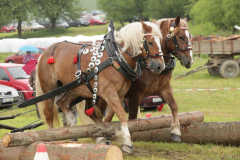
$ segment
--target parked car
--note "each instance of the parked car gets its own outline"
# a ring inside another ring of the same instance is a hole
[[[99,10],[94,10],[92,11],[91,12],[91,13],[93,16],[105,14],[101,11]]]
[[[15,32],[16,30],[17,29],[13,26],[8,25],[0,28],[0,32],[4,33]]]
[[[3,107],[10,107],[15,104],[17,104],[19,100],[19,96],[18,92],[15,88],[4,85],[1,85],[0,83],[0,105],[1,109]]]
[[[58,28],[66,28],[66,29],[70,27],[68,23],[64,20],[62,19],[58,19],[60,20],[56,20],[56,21],[55,27]],[[47,18],[45,19],[39,19],[37,22],[42,25],[46,28],[51,28],[52,26],[52,25],[49,19]]]
[[[83,17],[85,21],[86,20],[90,22],[90,25],[100,25],[105,24],[108,22],[106,21],[105,21],[98,16],[94,16],[91,14],[87,14],[87,15]]]
[[[33,31],[31,32],[36,31],[37,31],[41,30],[45,28],[43,25],[41,25],[38,23],[34,21],[30,22],[22,22],[22,30],[23,32],[28,31]]]
[[[16,63],[23,64],[23,59],[26,55],[26,51],[20,51],[15,54],[10,56],[5,59],[5,63]],[[34,59],[38,59],[41,54],[47,49],[45,48],[36,47],[41,51],[36,52],[38,51],[34,52],[30,52],[32,53],[30,54],[34,56]]]
[[[0,84],[8,86],[15,88],[18,92],[19,96],[19,99],[18,104],[19,104],[26,100],[33,98],[33,91],[29,84],[29,78],[30,76],[26,74],[26,72],[21,68],[25,65],[23,64],[5,63],[0,63]]]
[[[76,27],[85,26],[89,26],[90,24],[90,22],[85,20],[81,18],[79,18],[75,20],[70,20],[66,23],[68,23],[70,27]]]
[[[150,96],[142,99],[140,104],[140,108],[146,108],[144,109],[151,108],[156,108],[162,104],[163,103],[162,99],[158,96],[154,95],[155,96]],[[123,105],[123,106],[125,110],[126,111],[127,111],[129,104],[129,100],[127,99],[125,99],[122,105]]]

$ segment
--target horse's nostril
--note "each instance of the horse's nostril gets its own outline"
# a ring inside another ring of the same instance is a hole
[[[156,70],[161,70],[161,66],[160,66],[156,68],[158,69]]]

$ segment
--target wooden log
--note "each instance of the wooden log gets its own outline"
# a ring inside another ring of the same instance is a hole
[[[74,126],[58,128],[43,130],[27,132],[9,133],[5,134],[2,139],[2,142],[5,147],[21,146],[28,145],[36,141],[52,141],[70,139],[79,138],[96,137],[100,137],[113,134],[119,129],[121,125],[120,122],[111,122],[109,123],[95,124],[79,126]],[[161,116],[148,118],[138,119],[128,121],[129,132],[133,132],[138,131],[155,129],[164,128],[170,127],[172,119],[172,115],[164,115],[166,116]],[[204,118],[203,114],[200,110],[195,112],[191,112],[179,114],[179,120],[181,126],[187,126],[194,122],[202,122]]]
[[[181,127],[182,138],[182,142],[189,143],[208,143],[234,145],[240,145],[240,121],[236,121],[238,122],[206,122],[196,123],[198,122],[193,123],[189,126],[185,126]],[[165,128],[163,129],[158,129],[146,131],[141,131],[133,132],[132,137],[134,141],[149,141],[158,142],[162,141],[163,142],[174,142],[171,140],[170,133],[170,128]]]
[[[76,142],[65,142],[61,141],[55,142],[39,142],[39,141],[31,144],[27,146],[11,147],[6,148],[2,145],[0,145],[0,158],[1,160],[6,159],[16,159],[33,160],[37,150],[38,144],[43,143],[45,144],[48,156],[50,160],[68,159],[68,160],[72,159],[83,160],[115,160],[122,160],[123,156],[122,152],[119,147],[112,145],[83,144]]]

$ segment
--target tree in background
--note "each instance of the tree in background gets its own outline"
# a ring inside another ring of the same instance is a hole
[[[150,13],[150,17],[155,19],[168,18],[172,18],[178,16],[176,15],[180,15],[183,18],[189,15],[186,15],[187,10],[183,7],[190,5],[192,1],[190,0],[180,0],[182,1],[176,0],[157,0],[159,1],[153,0],[148,0],[148,9]],[[194,3],[194,0],[193,1]]]
[[[149,18],[148,15],[148,8],[147,6],[148,0],[98,0],[97,4],[99,8],[100,9],[107,13],[107,17],[108,19],[112,19],[115,21],[120,22],[123,27],[125,23],[126,22],[132,22],[133,18],[133,16],[144,17]]]
[[[18,31],[18,36],[20,37],[22,36],[21,27],[22,21],[27,21],[30,17],[29,18],[29,13],[33,12],[34,9],[36,5],[34,4],[32,0],[21,0],[23,1],[15,0],[0,0],[2,1],[0,4],[0,18],[1,24],[6,24],[13,21],[13,20],[17,21],[18,25],[17,29]]]
[[[35,0],[36,4],[39,4],[38,13],[41,18],[49,18],[50,21],[52,25],[51,26],[52,29],[54,29],[56,25],[56,20],[60,18],[60,17],[64,19],[68,18],[74,19],[80,16],[79,14],[81,10],[82,6],[81,4],[81,0]]]
[[[220,30],[224,31],[228,30],[234,32],[234,25],[239,24],[240,24],[240,17],[239,19],[240,11],[240,1],[230,0],[200,0],[191,8],[190,15],[193,20],[192,23],[194,25],[205,25],[206,23],[211,24],[215,29],[216,27],[216,31],[220,31]]]

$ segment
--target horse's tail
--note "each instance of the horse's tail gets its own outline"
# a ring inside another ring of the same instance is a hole
[[[38,109],[40,116],[44,123],[44,124],[48,124],[46,122],[46,117],[44,113],[45,105],[44,101],[39,102],[37,103]],[[43,95],[43,91],[42,91],[38,75],[37,70],[37,66],[36,68],[36,75],[35,79],[36,93],[36,97],[42,95]],[[55,126],[59,126],[59,124],[58,111],[55,102],[54,104],[53,110],[54,112],[54,116],[53,123]]]
[[[82,125],[91,124],[95,124],[95,123],[90,117],[85,114],[85,100],[81,102],[76,105],[76,109],[77,109],[80,120]]]

